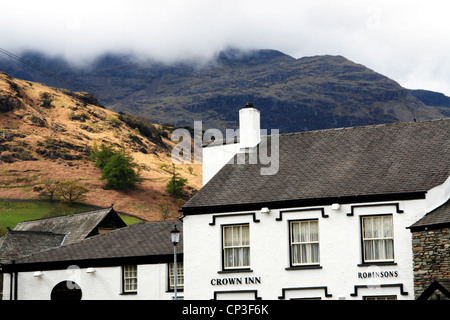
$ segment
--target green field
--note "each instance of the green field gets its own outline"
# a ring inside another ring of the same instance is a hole
[[[43,201],[41,202],[0,202],[0,237],[2,229],[6,231],[8,227],[12,229],[21,221],[32,220],[64,214],[72,214],[94,210],[90,207],[82,204],[74,204],[71,206],[57,202],[51,202]],[[120,216],[127,225],[142,221],[138,219],[130,216],[120,215]]]

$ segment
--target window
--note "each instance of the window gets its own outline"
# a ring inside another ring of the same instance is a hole
[[[249,225],[232,225],[230,226],[223,226],[223,250],[224,262],[223,260],[224,269],[233,269],[250,268],[250,252]]]
[[[365,300],[397,300],[397,298],[394,294],[394,296],[366,296],[362,298]]]
[[[177,262],[177,290],[183,290],[184,286],[184,278],[183,263],[181,262]],[[169,263],[169,290],[174,290],[174,263]]]
[[[386,262],[393,261],[394,257],[393,238],[393,224],[391,215],[383,215],[381,216],[372,216],[362,217],[362,225],[363,259],[365,263],[370,262]]]
[[[291,262],[292,266],[301,266],[306,265],[319,264],[319,245],[318,224],[318,220],[306,220],[302,221],[290,221],[290,235],[291,257]]]
[[[123,267],[123,293],[136,293],[137,291],[137,265],[128,265]]]

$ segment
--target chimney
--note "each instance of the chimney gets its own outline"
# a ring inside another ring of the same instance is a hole
[[[239,111],[239,127],[240,145],[240,149],[243,150],[257,146],[260,142],[260,114],[259,110],[255,109],[253,103],[248,102],[245,107]]]
[[[254,108],[252,103],[247,103],[245,107],[239,111],[239,130],[233,130],[231,130],[234,136],[225,138],[225,143],[212,143],[204,147],[202,151],[203,163],[203,186],[225,165],[238,153],[244,154],[250,151],[250,149],[255,148],[260,142],[260,111]],[[239,143],[234,143],[235,134],[237,134],[237,131],[239,131]]]

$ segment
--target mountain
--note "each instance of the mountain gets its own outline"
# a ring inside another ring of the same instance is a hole
[[[425,105],[429,106],[433,106],[437,108],[444,116],[450,117],[450,97],[444,95],[444,94],[437,92],[426,90],[411,90],[410,88],[409,92],[414,96],[424,103]]]
[[[160,126],[151,123],[147,120],[122,113],[118,114],[101,106],[96,98],[90,94],[46,86],[42,84],[14,78],[0,71],[0,199],[38,199],[46,180],[74,180],[89,189],[84,202],[103,207],[109,206],[113,203],[116,210],[136,215],[147,220],[162,220],[164,214],[171,213],[176,216],[181,204],[166,193],[164,189],[172,175],[169,171],[172,162],[170,153],[173,143],[167,138],[170,133]],[[101,180],[101,172],[89,158],[95,145],[100,148],[101,144],[109,146],[125,148],[129,152],[140,171],[141,181],[137,183],[135,188],[126,191],[104,190],[105,181]],[[188,179],[188,189],[193,192],[201,186],[201,165],[181,165],[176,166],[178,174]]]
[[[276,50],[261,50],[247,51],[228,49],[217,54],[211,61],[197,62],[189,61],[168,65],[131,56],[107,54],[99,58],[90,67],[76,68],[61,59],[47,57],[38,53],[28,53],[22,57],[39,68],[54,74],[95,94],[108,109],[144,116],[157,123],[193,126],[195,120],[202,121],[204,128],[235,129],[238,125],[238,110],[251,101],[261,112],[261,126],[268,129],[277,128],[282,132],[293,132],[327,128],[342,127],[440,118],[448,116],[448,108],[426,104],[411,92],[389,78],[341,56],[323,55],[296,59]],[[0,69],[22,78],[43,82],[55,86],[68,85],[13,60],[1,59]]]

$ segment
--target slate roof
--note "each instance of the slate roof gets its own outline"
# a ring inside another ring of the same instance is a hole
[[[262,206],[280,208],[298,205],[299,201],[319,202],[334,201],[341,199],[368,199],[372,197],[391,197],[395,199],[401,194],[423,193],[432,188],[443,183],[450,175],[450,119],[441,120],[368,126],[314,131],[279,135],[279,169],[277,174],[264,176],[260,174],[261,164],[227,164],[191,199],[182,208],[184,214],[220,212],[245,209],[256,210]]]
[[[450,199],[445,203],[428,213],[422,218],[418,221],[409,227],[413,231],[422,230],[426,228],[437,228],[441,227],[450,226]]]
[[[434,281],[430,284],[430,285],[418,298],[418,300],[426,300],[431,297],[433,293],[437,290],[441,291],[449,300],[450,296],[450,279],[438,279]]]
[[[60,246],[63,242],[65,235],[63,234],[56,234],[51,232],[31,231],[17,231],[11,230],[1,239],[0,248],[0,262],[4,263],[10,260],[16,259],[22,255],[27,255],[36,252],[42,251],[49,248]]]
[[[176,224],[178,230],[182,231],[182,223],[179,221],[170,221],[166,222],[143,222],[94,236],[88,238],[55,248],[50,249],[24,257],[17,259],[14,267],[23,269],[40,270],[54,268],[65,268],[70,265],[76,265],[80,267],[94,267],[99,265],[110,264],[120,265],[119,261],[123,261],[127,259],[148,259],[144,261],[163,261],[165,256],[167,261],[173,261],[173,255],[174,247],[171,241],[170,232]],[[181,232],[180,237],[180,241],[177,246],[177,253],[182,254],[183,250],[183,237]]]
[[[65,215],[48,218],[19,222],[14,229],[16,231],[40,231],[51,232],[59,234],[66,234],[65,244],[75,241],[83,239],[90,235],[97,226],[110,214],[116,214],[112,207],[84,212],[71,215]],[[124,227],[126,225],[120,218],[118,226]]]

